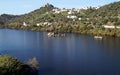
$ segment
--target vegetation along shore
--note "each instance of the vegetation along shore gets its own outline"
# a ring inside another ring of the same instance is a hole
[[[85,34],[96,35],[107,36],[120,37],[120,1],[106,5],[97,7],[89,7],[78,9],[75,8],[69,9],[64,8],[62,9],[55,7],[52,5],[47,3],[47,4],[36,10],[26,14],[22,15],[14,15],[2,14],[0,17],[0,27],[3,28],[17,29],[28,30],[38,31],[42,31],[59,32],[67,32],[74,33]]]
[[[39,65],[36,59],[37,58],[34,58],[28,61],[28,63],[26,64],[22,62],[17,59],[7,55],[0,55],[0,75],[38,75],[38,69]]]

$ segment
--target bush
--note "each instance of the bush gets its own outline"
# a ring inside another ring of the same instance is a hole
[[[17,59],[10,56],[3,55],[5,56],[0,56],[0,75],[37,75],[37,69],[35,68],[30,67],[30,66],[25,64],[21,62]]]

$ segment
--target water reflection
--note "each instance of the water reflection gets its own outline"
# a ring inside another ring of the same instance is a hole
[[[94,36],[81,35],[73,34],[67,34],[67,36],[65,37],[47,37],[47,33],[45,32],[35,32],[27,31],[15,30],[3,29],[1,30],[0,31],[0,52],[1,52],[5,54],[9,54],[16,57],[22,61],[26,62],[25,61],[31,58],[36,57],[40,63],[40,67],[39,72],[40,75],[108,75],[115,75],[120,74],[119,69],[120,71],[120,58],[119,60],[120,54],[120,48],[119,43],[120,45],[120,38],[104,37],[103,40],[96,40],[92,37]]]

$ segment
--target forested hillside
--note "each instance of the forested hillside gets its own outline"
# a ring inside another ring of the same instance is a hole
[[[2,26],[2,28],[4,24],[6,28],[23,29],[27,29],[41,31],[46,31],[63,32],[71,32],[89,34],[94,34],[94,35],[98,34],[103,35],[120,36],[119,32],[120,30],[118,29],[105,29],[102,27],[103,25],[114,26],[120,26],[120,1],[99,7],[87,7],[87,9],[81,8],[82,9],[71,8],[73,9],[68,9],[64,8],[62,9],[55,7],[52,5],[47,3],[47,4],[43,6],[38,9],[26,14],[17,16],[10,15],[6,15],[6,14],[0,16],[0,23]]]

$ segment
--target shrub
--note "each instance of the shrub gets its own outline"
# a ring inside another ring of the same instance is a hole
[[[0,56],[0,75],[37,75],[37,69],[35,68],[30,67],[30,66],[25,64],[21,62],[17,59],[10,56],[4,55],[5,56]]]

